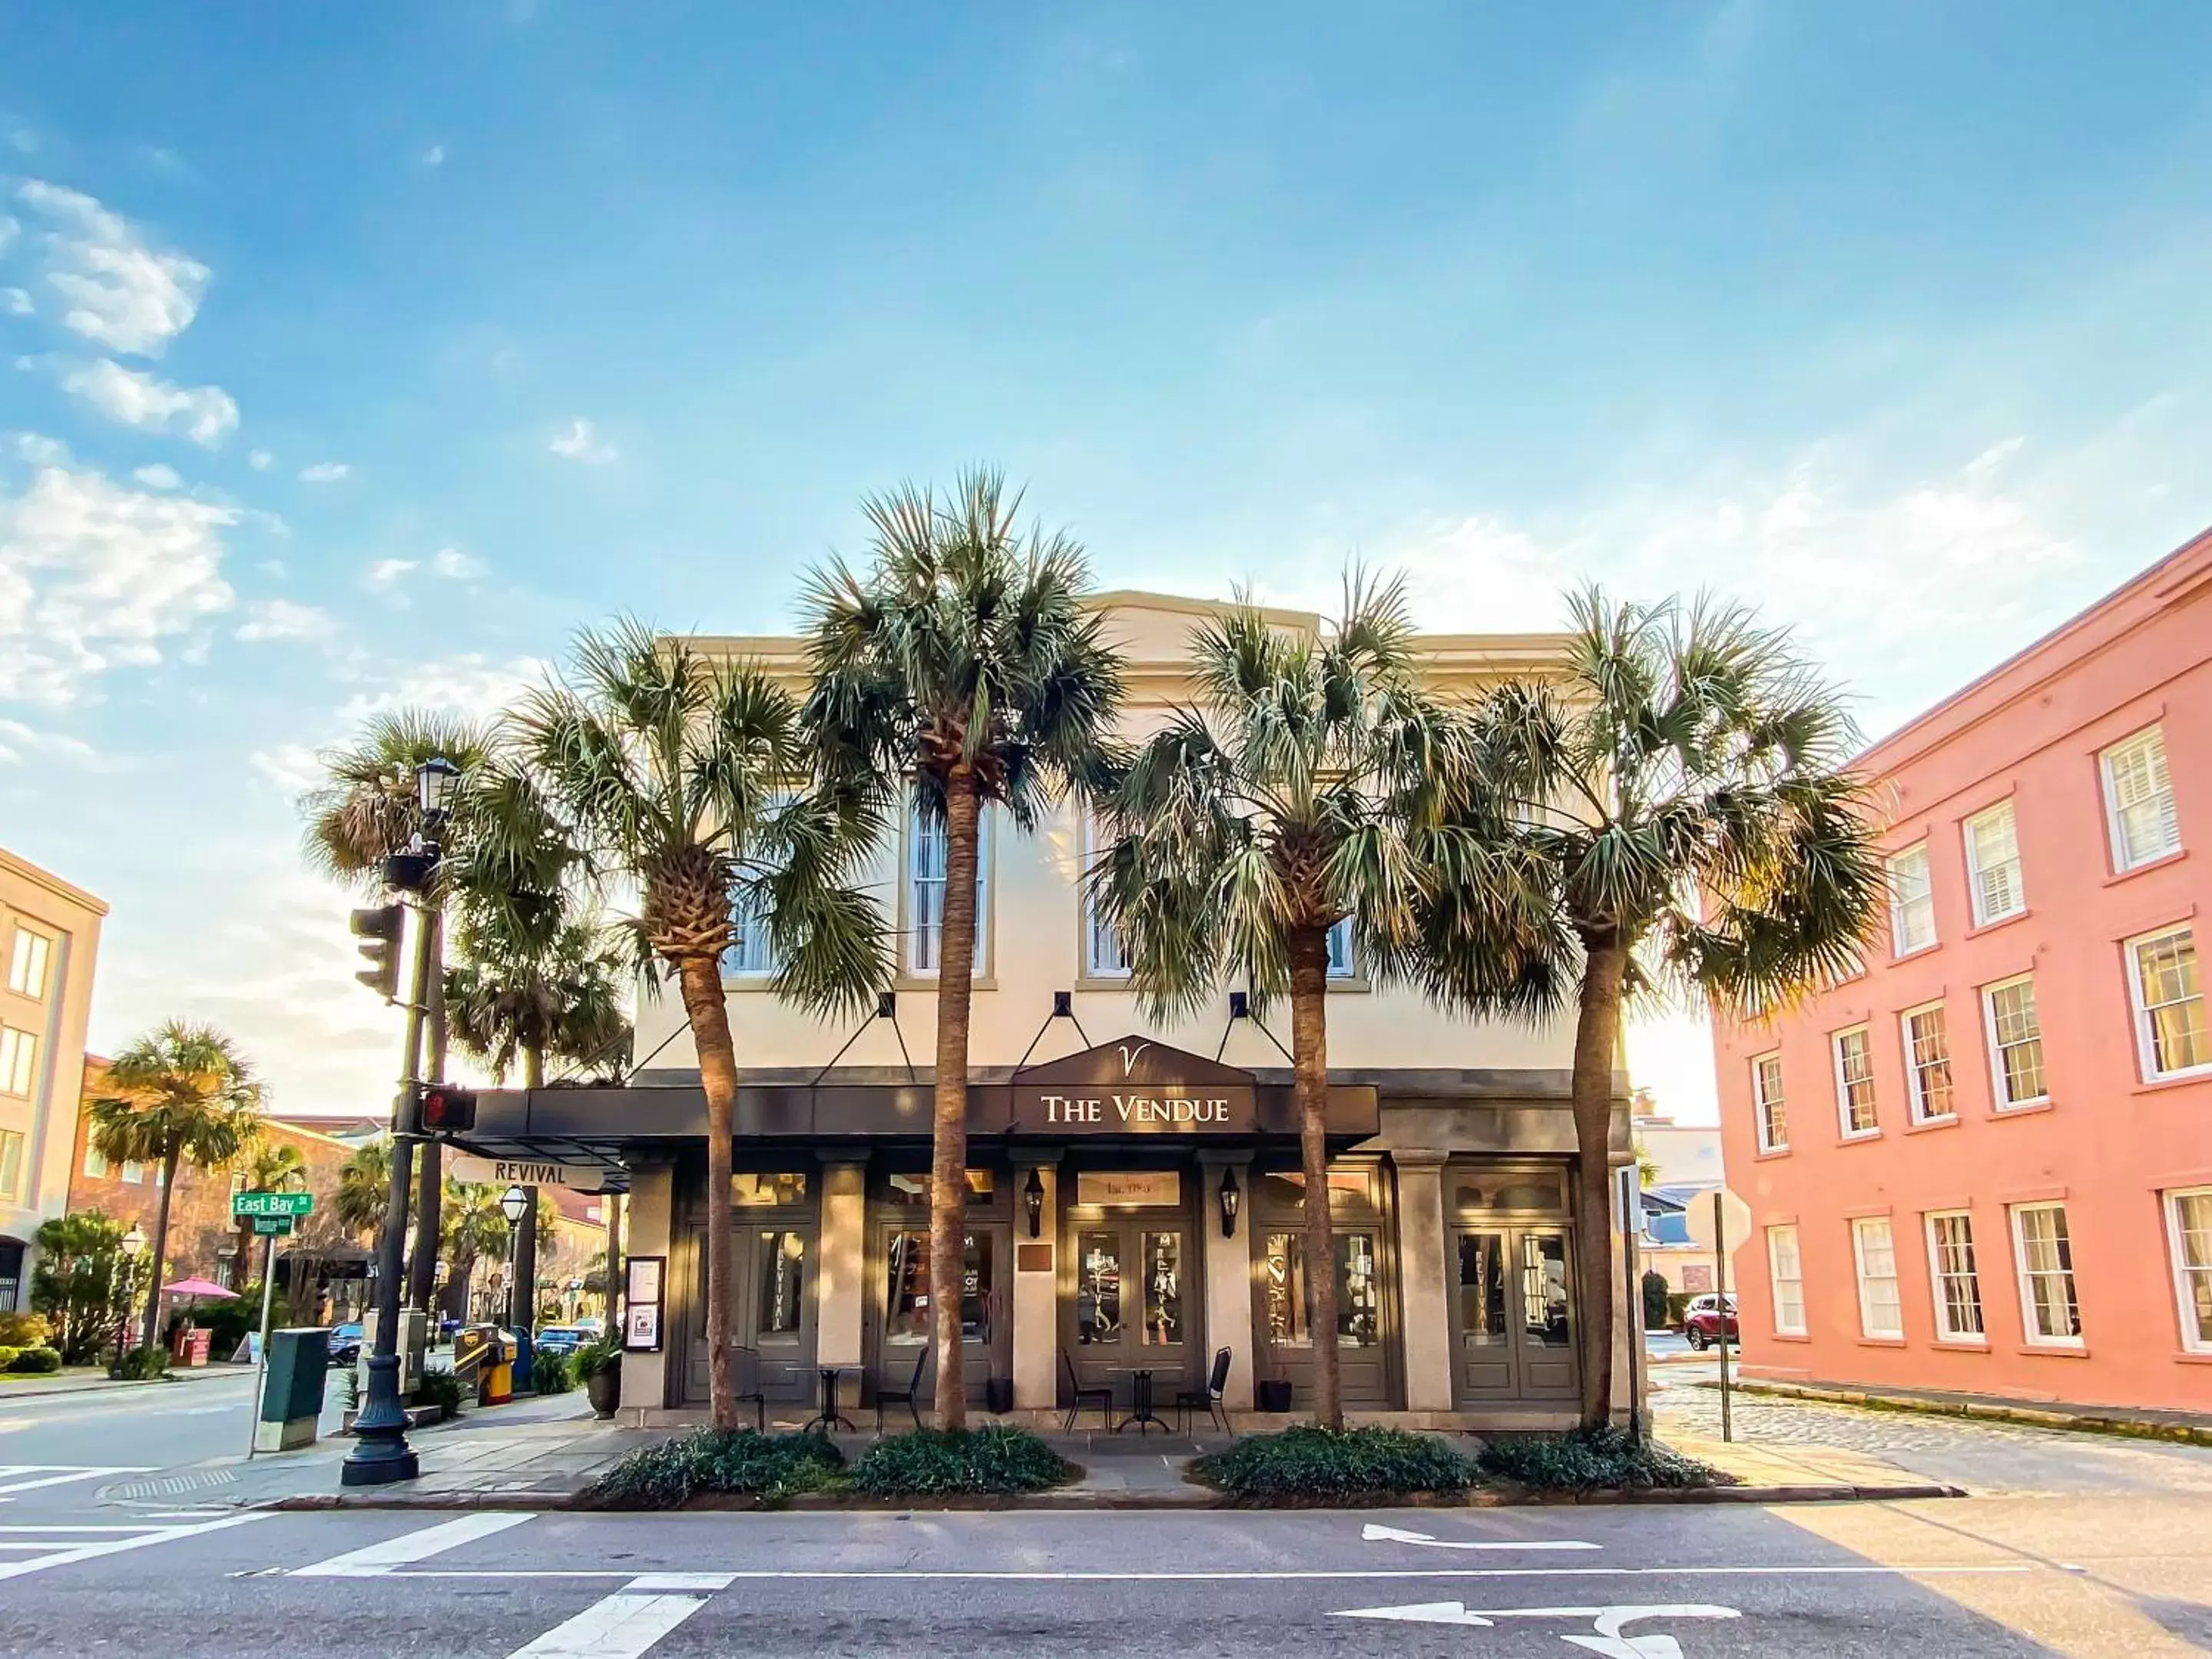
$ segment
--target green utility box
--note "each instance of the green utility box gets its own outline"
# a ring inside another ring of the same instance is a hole
[[[322,1408],[329,1361],[327,1328],[316,1327],[278,1329],[271,1333],[265,1382],[255,1431],[254,1446],[257,1451],[288,1450],[313,1443]]]

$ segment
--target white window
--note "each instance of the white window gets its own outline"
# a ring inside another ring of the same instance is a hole
[[[1759,1056],[1751,1060],[1755,1124],[1759,1149],[1765,1152],[1788,1149],[1788,1127],[1779,1052]]]
[[[111,1178],[114,1172],[113,1167],[98,1150],[88,1142],[82,1168],[82,1175],[86,1179],[100,1180]]]
[[[762,896],[748,887],[733,886],[731,896],[732,939],[720,959],[720,974],[724,980],[765,979],[773,975],[781,965],[773,949],[768,923],[767,906]],[[792,790],[775,790],[767,795],[764,811],[772,814],[787,805],[796,797]]]
[[[120,1177],[125,1184],[136,1185],[143,1184],[145,1164],[135,1160],[126,1160],[121,1164]]]
[[[10,955],[7,986],[10,992],[34,999],[44,998],[52,944],[51,938],[19,923],[15,932]]]
[[[1857,1218],[1851,1223],[1856,1269],[1863,1334],[1870,1338],[1896,1338],[1903,1335],[1901,1305],[1891,1222],[1887,1217]]]
[[[2100,763],[2113,868],[2124,872],[2176,852],[2180,847],[2179,823],[2167,769],[2161,728],[2154,726],[2102,752]]]
[[[1778,1225],[1766,1228],[1767,1249],[1772,1291],[1774,1328],[1778,1334],[1804,1335],[1807,1330],[1802,1264],[1797,1230],[1795,1225]]]
[[[33,1086],[38,1040],[34,1034],[13,1028],[0,1027],[0,1093],[29,1097]]]
[[[1901,1030],[1912,1119],[1917,1122],[1946,1121],[1955,1115],[1946,1014],[1943,1006],[1936,1003],[1901,1015]]]
[[[2042,1042],[2033,977],[2024,976],[1984,988],[1985,1031],[1991,1057],[1995,1103],[1999,1110],[2043,1103],[2048,1097]]]
[[[1936,1326],[1939,1338],[1947,1340],[1978,1340],[1985,1335],[1971,1218],[1966,1212],[1930,1213],[1926,1217]]]
[[[1092,814],[1085,813],[1082,869],[1085,945],[1084,969],[1086,976],[1097,979],[1127,979],[1130,971],[1119,937],[1109,922],[1091,879],[1105,850],[1103,828]]]
[[[2063,1204],[2014,1206],[2011,1212],[2027,1337],[2031,1343],[2081,1346],[2082,1337],[2066,1215]]]
[[[1888,859],[1887,865],[1893,956],[1902,957],[1931,946],[1937,942],[1927,843],[1923,842]]]
[[[19,1132],[0,1130],[0,1199],[15,1202],[23,1197],[24,1159],[25,1139]]]
[[[1983,926],[2023,913],[2026,908],[2013,804],[2008,799],[1966,821],[1963,830],[1975,925]]]
[[[1328,933],[1328,976],[1332,979],[1348,980],[1356,976],[1357,969],[1350,917],[1346,917],[1333,925]]]
[[[2194,1352],[2212,1352],[2212,1188],[2169,1192],[2166,1196],[2170,1243],[2174,1269],[2184,1348]]]
[[[909,811],[907,838],[908,855],[907,918],[908,969],[915,975],[933,976],[939,971],[942,948],[948,842],[944,822],[927,823],[918,809]],[[979,977],[988,974],[990,936],[988,896],[992,815],[988,805],[980,815],[973,973]]]
[[[2140,1063],[2147,1081],[2186,1074],[2212,1067],[2212,1033],[2209,1033],[2192,927],[2183,927],[2128,942],[2130,990],[2137,1021]]]
[[[1863,1137],[1879,1132],[1869,1030],[1862,1026],[1835,1033],[1832,1044],[1838,1103],[1842,1132],[1845,1138]]]

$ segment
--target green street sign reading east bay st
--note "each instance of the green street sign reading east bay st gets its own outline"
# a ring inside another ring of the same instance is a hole
[[[252,1218],[253,1235],[281,1237],[290,1236],[294,1227],[294,1218],[289,1214],[280,1215],[258,1215]]]
[[[235,1220],[252,1217],[301,1217],[311,1212],[314,1205],[312,1194],[304,1193],[248,1192],[234,1194],[232,1202],[232,1213]]]

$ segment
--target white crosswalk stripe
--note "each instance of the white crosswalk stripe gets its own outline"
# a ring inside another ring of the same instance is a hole
[[[534,1517],[530,1512],[490,1511],[466,1515],[292,1571],[292,1576],[350,1577],[386,1577],[396,1569],[516,1526]]]
[[[10,1554],[25,1550],[38,1552],[21,1560],[0,1559],[0,1582],[71,1564],[238,1527],[268,1518],[266,1512],[250,1512],[190,1523],[164,1525],[108,1525],[34,1524],[0,1526],[0,1551]]]
[[[12,1493],[104,1477],[149,1472],[145,1466],[70,1466],[15,1464],[0,1464],[0,1502]]]
[[[508,1659],[635,1659],[707,1604],[707,1595],[671,1592],[712,1591],[727,1587],[730,1574],[659,1573],[644,1575],[511,1654]]]

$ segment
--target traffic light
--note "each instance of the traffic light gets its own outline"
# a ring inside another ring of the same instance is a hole
[[[417,1127],[425,1134],[471,1131],[476,1121],[477,1097],[474,1092],[442,1085],[426,1085],[421,1091]]]
[[[374,990],[388,1002],[398,999],[404,915],[402,907],[396,903],[378,908],[355,909],[350,915],[350,930],[358,940],[357,950],[369,965],[356,973],[357,981]]]

